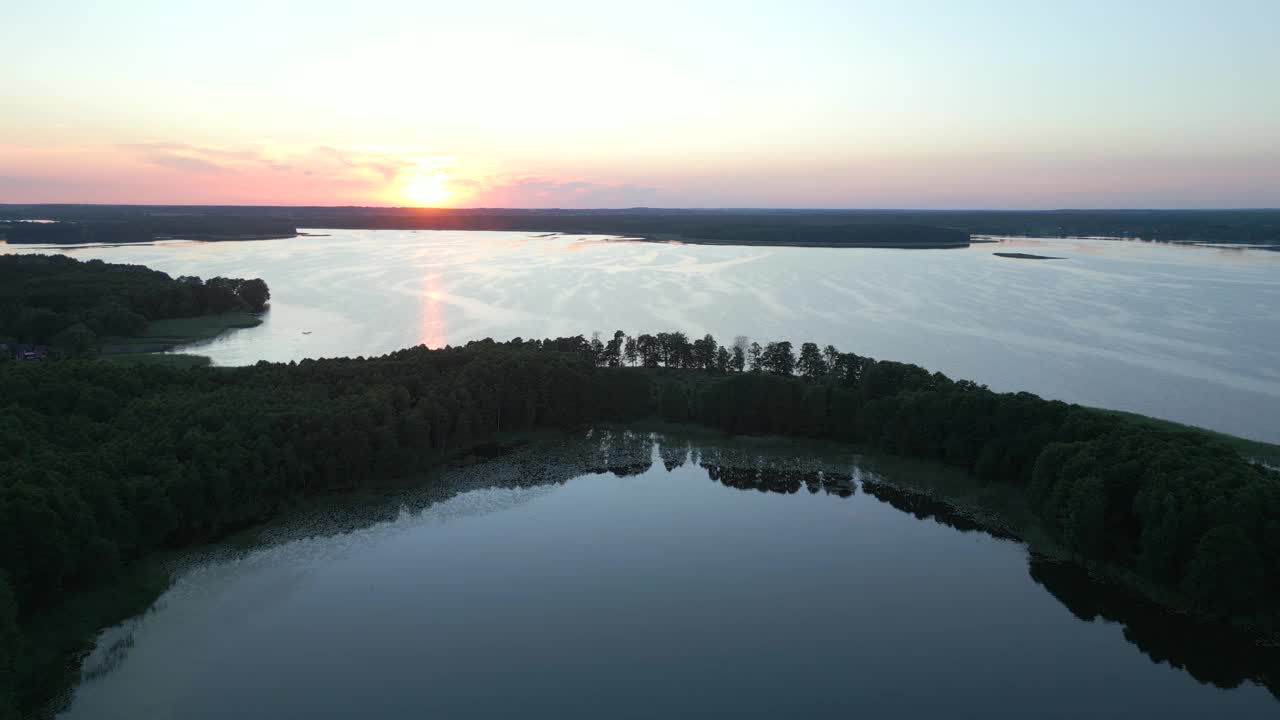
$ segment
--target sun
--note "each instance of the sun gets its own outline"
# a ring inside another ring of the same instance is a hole
[[[405,178],[402,182],[400,188],[400,195],[410,204],[423,207],[437,207],[446,204],[453,194],[449,185],[449,176],[442,171],[416,173]]]

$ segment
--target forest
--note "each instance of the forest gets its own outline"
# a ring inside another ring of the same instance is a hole
[[[4,255],[0,257],[0,342],[27,343],[51,346],[61,354],[75,356],[91,355],[103,337],[135,337],[143,332],[150,321],[236,312],[263,312],[270,297],[269,287],[260,279],[174,277],[142,266],[106,263],[98,260],[80,261],[61,255]]]
[[[87,220],[66,220],[33,222],[15,221],[0,225],[0,233],[9,243],[26,244],[146,243],[159,239],[176,238],[192,240],[230,240],[292,238],[297,235],[297,228],[286,219],[247,217],[231,215],[213,215],[164,212],[150,213],[135,212],[123,217],[103,218],[92,212]]]

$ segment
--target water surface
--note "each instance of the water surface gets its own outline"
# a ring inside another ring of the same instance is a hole
[[[1101,620],[1123,614],[1122,604],[1069,570],[1029,559],[1021,544],[987,535],[932,503],[892,490],[867,458],[782,445],[777,448],[599,430],[561,444],[528,448],[500,460],[452,471],[426,489],[381,505],[300,517],[263,549],[195,561],[150,612],[105,633],[63,718],[161,718],[676,717],[1131,718],[1274,717],[1280,703],[1253,679],[1275,664],[1275,656],[1249,657],[1207,635],[1187,637],[1179,624],[1143,610],[1136,625]]]
[[[602,237],[536,237],[532,234],[495,232],[312,230],[329,236],[253,242],[177,242],[60,250],[81,257],[144,264],[174,274],[261,276],[273,290],[272,306],[262,326],[233,333],[197,349],[222,365],[331,356],[371,356],[422,343],[435,346],[478,339],[678,330],[697,336],[709,331],[726,344],[739,333],[758,340],[815,341],[873,357],[911,362],[1007,391],[1026,390],[1057,399],[1149,414],[1276,443],[1280,436],[1280,252],[1086,239],[1006,241],[958,250],[921,250],[737,247],[618,242]],[[994,257],[994,250],[1066,257],[1065,261],[1037,261]],[[0,245],[0,252],[44,250]]]

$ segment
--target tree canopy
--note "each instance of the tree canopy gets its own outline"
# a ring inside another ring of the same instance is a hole
[[[98,260],[80,261],[61,255],[14,255],[0,255],[0,339],[84,350],[102,336],[136,336],[145,329],[149,321],[242,311],[263,312],[271,294],[263,280],[214,277],[206,281],[190,276],[175,278],[143,266],[106,263]]]

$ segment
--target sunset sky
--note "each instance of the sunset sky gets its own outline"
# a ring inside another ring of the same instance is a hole
[[[1280,207],[1280,3],[1275,0],[1050,2],[605,2],[245,2],[97,1],[4,0],[0,13],[0,203],[51,202],[579,207],[834,207],[863,208]]]

